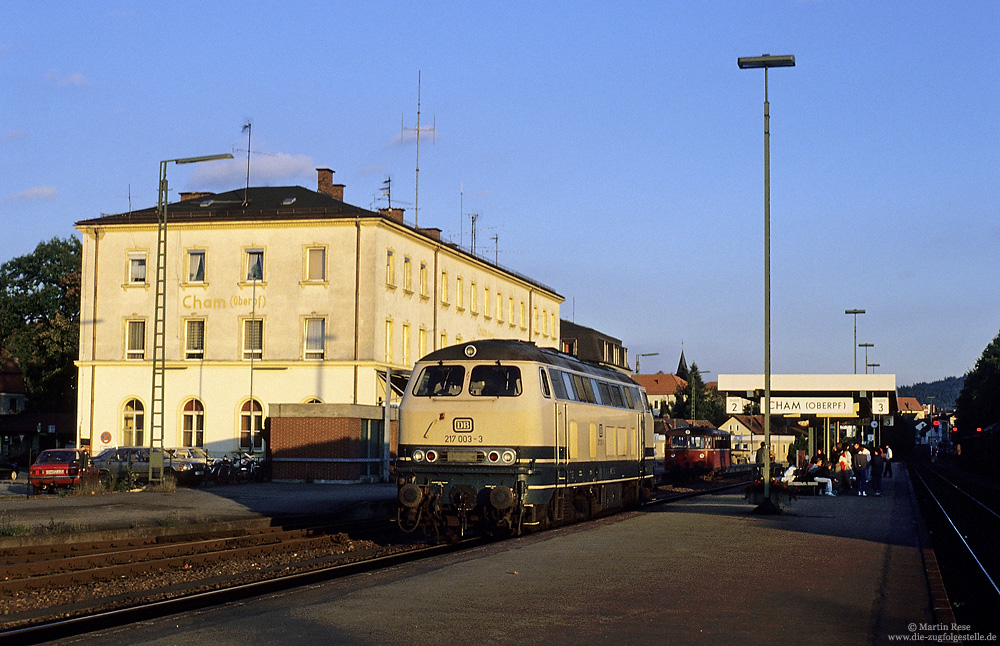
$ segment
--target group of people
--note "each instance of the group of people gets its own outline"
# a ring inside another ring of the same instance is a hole
[[[892,451],[889,446],[869,448],[855,441],[853,445],[847,443],[835,445],[832,455],[833,459],[828,459],[821,450],[810,460],[810,464],[804,469],[798,469],[791,463],[782,480],[810,482],[814,481],[824,486],[823,495],[836,495],[855,494],[859,496],[882,496],[882,477],[892,477]]]

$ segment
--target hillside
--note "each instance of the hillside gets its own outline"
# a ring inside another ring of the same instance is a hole
[[[954,410],[957,398],[962,388],[964,381],[964,377],[949,377],[942,380],[926,383],[921,382],[908,386],[897,386],[897,396],[916,397],[922,405],[933,403],[938,409],[949,410]],[[929,397],[934,397],[933,401]]]

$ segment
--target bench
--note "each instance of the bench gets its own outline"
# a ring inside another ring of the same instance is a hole
[[[819,495],[819,483],[815,481],[804,482],[792,481],[793,482],[787,483],[797,495]]]

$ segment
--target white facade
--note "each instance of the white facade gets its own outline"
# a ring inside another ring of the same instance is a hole
[[[167,446],[202,445],[216,456],[260,443],[243,429],[258,428],[271,403],[320,403],[379,404],[385,395],[385,370],[408,371],[421,356],[443,346],[480,338],[516,338],[558,348],[561,295],[440,241],[435,231],[416,230],[393,218],[331,201],[338,208],[261,211],[252,216],[197,212],[197,207],[172,205],[168,218],[163,443]],[[157,224],[149,210],[128,216],[109,216],[77,223],[83,239],[83,262],[79,375],[78,442],[91,444],[95,452],[109,446],[149,443],[155,291]],[[312,199],[327,196],[291,186],[287,191]],[[258,189],[261,203],[284,189]]]

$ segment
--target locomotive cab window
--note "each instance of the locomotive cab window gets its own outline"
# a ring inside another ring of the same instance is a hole
[[[437,365],[425,367],[417,381],[413,391],[414,395],[420,397],[434,397],[455,396],[461,393],[466,369],[462,366]]]
[[[489,365],[480,365],[473,368],[470,376],[469,393],[474,396],[493,397],[515,397],[521,395],[522,387],[520,369],[515,366]]]
[[[539,368],[540,381],[541,385],[542,393],[545,398],[551,398],[551,392],[549,386],[547,375],[544,368]]]

